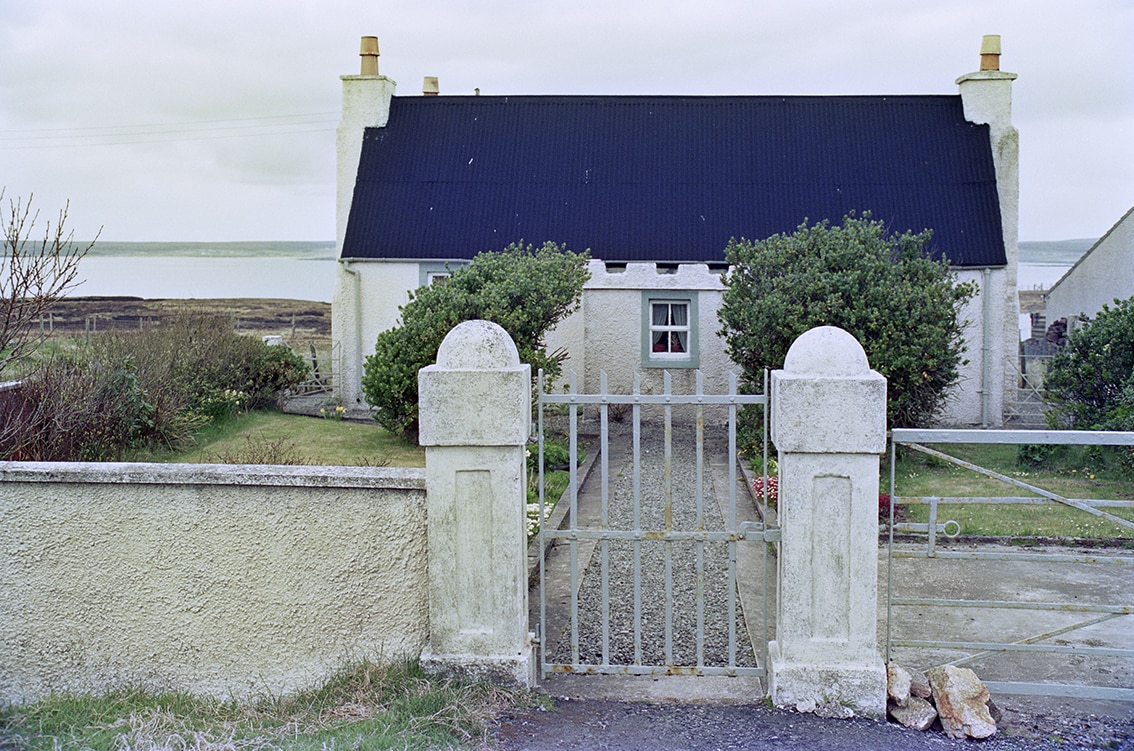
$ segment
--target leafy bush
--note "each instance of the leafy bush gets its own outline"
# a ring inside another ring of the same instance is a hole
[[[942,410],[949,387],[957,381],[963,353],[961,308],[976,292],[974,284],[957,284],[946,260],[934,261],[927,252],[932,232],[889,234],[882,222],[871,220],[868,212],[858,219],[852,212],[837,227],[825,221],[809,226],[806,221],[791,235],[779,234],[758,242],[732,240],[725,252],[732,269],[725,278],[727,286],[719,316],[730,356],[742,368],[748,389],[761,386],[763,369],[781,368],[788,349],[798,336],[815,326],[832,325],[845,329],[862,343],[872,367],[888,379],[888,424],[899,427],[923,425]],[[750,424],[749,445],[756,443]]]
[[[1069,333],[1067,343],[1053,358],[1044,380],[1045,400],[1051,407],[1047,414],[1053,426],[1092,430],[1134,430],[1134,297],[1124,300],[1114,300],[1114,308],[1105,305],[1096,317]]]
[[[545,431],[543,451],[544,472],[548,472],[559,469],[568,469],[570,465],[570,448],[568,439],[561,436],[548,435]],[[534,475],[539,470],[539,455],[538,448],[530,450],[527,457],[527,465],[529,472]],[[583,456],[578,456],[581,463]]]
[[[538,369],[544,369],[549,385],[559,374],[564,353],[546,353],[544,342],[545,333],[579,306],[583,286],[589,275],[586,269],[588,255],[574,253],[549,242],[538,249],[514,243],[501,252],[479,253],[469,265],[454,270],[446,282],[417,289],[401,309],[401,325],[379,334],[374,354],[366,359],[362,386],[365,399],[376,408],[375,419],[389,431],[406,435],[416,435],[418,415],[418,370],[434,362],[443,338],[456,325],[467,320],[480,319],[492,321],[504,328],[516,343],[521,361],[532,365],[533,377]]]
[[[1095,318],[1069,333],[1066,345],[1053,358],[1044,380],[1044,400],[1050,407],[1046,416],[1051,426],[1075,429],[1127,431],[1134,431],[1134,297],[1123,300],[1114,300],[1114,308],[1105,305]],[[1127,470],[1134,469],[1134,446],[1113,450]]]
[[[116,361],[128,357],[133,361],[140,382],[161,415],[188,411],[213,419],[229,414],[235,409],[257,409],[272,406],[282,391],[299,383],[307,376],[307,366],[303,359],[284,346],[268,346],[256,339],[237,334],[226,317],[177,316],[164,326],[137,332],[107,332],[93,340],[90,358],[94,361]]]
[[[179,447],[208,422],[223,419],[242,409],[272,405],[282,390],[300,382],[307,375],[304,361],[285,347],[267,346],[260,341],[236,334],[226,319],[181,317],[170,326],[139,332],[109,332],[96,337],[89,347],[71,357],[51,359],[27,376],[23,388],[0,395],[0,458],[52,461],[103,461],[121,459],[134,449],[166,449]]]

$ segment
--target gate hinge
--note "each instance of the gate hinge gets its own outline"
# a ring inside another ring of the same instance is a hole
[[[781,539],[779,527],[773,527],[767,528],[762,524],[758,522],[745,522],[740,525],[740,532],[746,540],[761,540],[765,542],[779,542]]]

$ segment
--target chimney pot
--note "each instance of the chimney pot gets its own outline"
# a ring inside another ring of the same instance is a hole
[[[366,76],[378,76],[378,60],[379,54],[378,38],[375,36],[362,36],[361,41],[360,53],[361,61],[361,75]]]
[[[439,96],[439,79],[435,76],[425,76],[423,82],[423,87],[422,92],[424,96]]]
[[[985,71],[985,70],[998,71],[1000,68],[999,59],[1001,52],[1001,40],[1000,35],[985,35],[982,39],[980,54],[980,70]]]

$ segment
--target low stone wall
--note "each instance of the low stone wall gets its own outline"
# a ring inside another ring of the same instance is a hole
[[[117,686],[134,685],[240,698],[262,693],[276,695],[316,684],[347,662],[365,657],[394,658],[420,655],[429,638],[428,570],[424,471],[416,469],[0,462],[0,703],[28,701],[60,690],[100,692]]]

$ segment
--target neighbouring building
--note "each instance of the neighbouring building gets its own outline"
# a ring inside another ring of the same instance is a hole
[[[1046,294],[1046,319],[1050,324],[1065,319],[1068,330],[1073,330],[1080,321],[1080,317],[1093,318],[1105,304],[1112,304],[1115,299],[1125,299],[1134,296],[1134,208],[1132,208],[1112,226]]]
[[[753,239],[794,231],[804,220],[837,222],[849,211],[868,211],[895,231],[933,229],[935,254],[947,256],[962,279],[975,281],[981,290],[965,310],[968,360],[944,421],[954,424],[999,426],[1008,394],[1014,394],[1018,342],[1016,282],[1018,193],[1018,136],[1011,123],[1012,73],[999,71],[999,36],[983,39],[980,70],[960,77],[955,95],[844,96],[437,96],[437,80],[426,79],[424,96],[395,97],[395,82],[378,73],[376,38],[363,38],[361,76],[343,76],[343,112],[338,134],[337,240],[340,263],[332,311],[340,393],[347,408],[363,408],[360,380],[378,333],[395,325],[409,291],[484,252],[521,240],[537,245],[549,240],[592,253],[591,274],[580,310],[553,331],[548,344],[566,349],[583,388],[596,391],[601,368],[613,390],[629,391],[634,373],[641,373],[644,389],[659,390],[663,369],[673,373],[675,389],[691,388],[694,367],[704,371],[707,391],[722,391],[732,365],[718,332],[725,247],[732,236]]]

